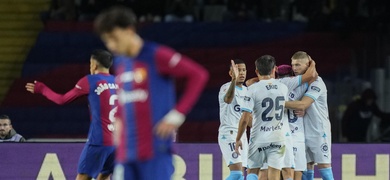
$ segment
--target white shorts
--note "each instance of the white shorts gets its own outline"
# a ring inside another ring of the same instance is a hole
[[[219,132],[218,139],[218,143],[222,153],[224,159],[226,164],[228,166],[232,164],[242,163],[242,167],[247,167],[248,151],[248,142],[246,132],[243,135],[241,139],[242,143],[242,149],[243,150],[239,149],[241,155],[238,155],[235,151],[235,141],[237,136],[237,132],[232,131],[229,131],[225,132]]]
[[[325,137],[306,137],[306,143],[305,141],[306,149],[306,154],[307,162],[314,162],[320,164],[330,164],[331,162],[331,139],[330,135]]]
[[[260,168],[266,163],[271,167],[281,170],[283,168],[284,160],[286,152],[286,148],[285,141],[280,141],[282,142],[262,143],[250,143],[249,145],[248,160],[248,167],[249,169]]]
[[[305,171],[307,168],[306,154],[306,150],[305,143],[303,142],[299,142],[293,141],[293,147],[294,161],[295,167],[294,171]]]
[[[294,156],[293,147],[293,141],[291,137],[287,137],[286,140],[286,144],[285,142],[286,148],[286,152],[283,163],[283,167],[281,168],[295,168]],[[266,163],[264,163],[260,169],[263,170],[269,169],[268,168],[268,164]],[[306,163],[306,157],[305,159],[305,165]]]
[[[284,159],[283,168],[295,168],[294,158],[293,147],[293,140],[291,136],[286,136],[286,154]]]

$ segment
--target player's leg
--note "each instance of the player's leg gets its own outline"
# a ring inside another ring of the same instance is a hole
[[[235,139],[237,135],[237,134],[232,131],[228,131],[230,132],[223,133],[219,133],[218,143],[224,159],[228,167],[229,167],[230,173],[226,180],[238,180],[243,179],[243,173],[242,169],[243,167],[242,163],[243,155],[247,157],[247,148],[241,150],[241,155],[238,155],[235,151]],[[244,140],[243,144],[243,146],[245,142]]]
[[[291,137],[292,136],[288,136],[285,143],[286,149],[285,153],[284,162],[282,170],[282,176],[284,180],[292,180],[294,176],[294,169],[293,169],[295,166],[294,162],[293,141]]]
[[[166,152],[164,153],[159,153],[155,154],[153,158],[151,160],[143,161],[138,163],[139,165],[136,171],[138,172],[136,172],[139,176],[139,177],[135,179],[143,179],[147,180],[151,179],[156,180],[164,180],[171,179],[171,175],[172,176],[174,171],[172,154],[170,152]],[[153,173],[150,173],[152,169]]]
[[[246,178],[246,180],[258,180],[259,177],[258,176],[260,169],[261,168],[252,168],[254,169],[249,169],[249,172]]]
[[[104,147],[104,155],[103,153],[104,158],[103,158],[105,161],[102,169],[97,178],[97,180],[110,180],[110,176],[113,172],[114,168],[115,154],[115,148],[111,146],[107,147]]]
[[[292,168],[282,168],[282,176],[284,180],[293,180],[294,174],[294,169]]]
[[[135,163],[124,163],[122,164],[116,164],[114,170],[113,175],[113,179],[116,180],[121,180],[136,179],[140,179],[139,174],[137,174],[137,164]]]
[[[259,178],[259,180],[268,180],[268,166],[266,163],[260,168],[258,176]]]
[[[302,172],[305,171],[306,171],[307,167],[305,144],[304,142],[293,142],[294,148],[294,162],[295,166],[294,177],[295,180],[301,180],[302,178]]]
[[[314,162],[308,162],[307,165],[307,170],[302,172],[302,180],[313,180],[314,178]]]
[[[315,161],[318,165],[318,168],[320,173],[323,180],[332,180],[334,179],[332,170],[331,165],[331,140],[330,136],[328,137],[321,137],[321,140],[323,140],[323,143],[320,145],[318,150],[316,151],[318,152],[315,156]]]
[[[317,143],[315,141],[317,140],[311,138],[307,138],[305,139],[306,155],[306,160],[307,162],[306,167],[306,171],[303,171],[302,174],[302,180],[313,180],[314,178],[314,150],[316,146]]]
[[[271,180],[280,180],[280,176],[281,170],[276,168],[274,168],[270,166],[268,168],[268,179]]]
[[[78,164],[78,176],[77,174],[76,180],[88,180],[93,178],[97,178],[98,175],[101,169],[102,169],[103,163],[101,163],[101,150],[98,146],[94,146],[87,144],[85,144],[85,145],[80,156],[80,158]],[[95,158],[98,157],[98,159]]]
[[[275,142],[271,143],[272,147],[271,145],[266,151],[268,168],[268,179],[271,180],[279,180],[281,177],[281,170],[283,167],[285,163],[284,161],[286,157],[286,142],[284,141],[280,142]]]
[[[90,180],[93,178],[91,177],[86,174],[77,174],[76,179],[77,180]]]

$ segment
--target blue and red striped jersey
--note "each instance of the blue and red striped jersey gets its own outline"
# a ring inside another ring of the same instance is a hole
[[[115,119],[115,114],[117,110],[117,99],[116,90],[118,86],[115,82],[114,76],[107,74],[97,74],[95,75],[88,75],[83,78],[76,84],[76,88],[78,88],[81,90],[88,90],[89,94],[88,95],[89,107],[91,119],[87,142],[88,144],[110,146],[114,145],[113,140],[113,133],[114,127],[113,123]]]
[[[154,129],[156,126],[170,110],[175,109],[184,114],[188,113],[196,101],[206,82],[209,74],[203,68],[188,58],[167,47],[151,42],[144,42],[143,46],[136,57],[119,56],[114,59],[114,64],[116,77],[116,81],[119,87],[117,92],[119,101],[118,108],[118,129],[117,162],[130,162],[140,160],[147,160],[160,153],[172,153],[172,139],[162,139],[156,136]],[[172,77],[183,77],[187,79],[187,85],[184,94],[178,103],[175,105],[175,87]]]

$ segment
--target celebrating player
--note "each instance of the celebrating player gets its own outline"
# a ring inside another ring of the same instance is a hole
[[[327,91],[326,86],[321,77],[318,77],[315,81],[310,84],[307,91],[301,100],[286,102],[286,107],[292,109],[305,110],[306,113],[303,119],[305,131],[305,138],[307,165],[307,171],[303,173],[304,178],[310,180],[314,179],[314,163],[317,163],[321,175],[324,180],[333,180],[333,175],[331,167],[331,127],[329,119],[327,100]],[[306,64],[310,61],[310,57],[304,52],[296,52],[292,58],[292,65],[294,72],[298,74],[302,69],[298,68],[302,64]]]
[[[240,106],[243,102],[247,95],[247,87],[243,86],[243,84],[245,81],[247,71],[245,63],[239,59],[231,60],[231,67],[229,73],[232,79],[231,82],[225,83],[221,88],[218,96],[220,109],[220,122],[218,140],[219,145],[224,159],[228,166],[230,170],[230,174],[227,180],[235,180],[244,179],[242,170],[243,172],[247,164],[247,159],[248,143],[247,138],[245,132],[241,140],[243,144],[243,149],[240,156],[235,152],[235,139],[237,135],[238,128],[238,124],[241,116]]]
[[[286,134],[287,130],[283,126],[287,125],[288,121],[284,109],[285,100],[287,100],[288,91],[287,86],[274,79],[274,75],[276,70],[275,61],[274,57],[269,55],[265,55],[256,60],[256,73],[260,81],[250,86],[248,90],[248,98],[244,99],[245,101],[241,107],[243,113],[239,123],[238,133],[236,139],[236,152],[239,153],[239,148],[243,147],[241,139],[249,122],[252,111],[254,122],[252,126],[249,145],[248,162],[249,173],[246,178],[249,180],[257,180],[260,167],[262,167],[264,163],[268,163],[268,179],[272,180],[276,180],[280,179],[280,175],[286,153]]]
[[[208,79],[208,74],[205,69],[185,56],[165,46],[143,40],[136,32],[136,17],[130,9],[123,7],[112,7],[98,16],[95,21],[95,29],[109,50],[115,54],[120,55],[114,60],[116,77],[119,87],[118,93],[119,99],[118,114],[118,131],[119,139],[117,147],[117,160],[119,164],[115,169],[114,175],[115,179],[163,180],[170,179],[173,172],[172,157],[172,135],[185,120],[185,116],[196,102]],[[176,78],[185,78],[187,85],[183,95],[175,106],[175,98],[174,83],[171,77]]]
[[[74,88],[69,91],[64,95],[55,93],[51,89],[41,82],[27,83],[26,87],[27,91],[37,94],[41,94],[50,100],[60,105],[68,103],[83,95],[88,95],[89,106],[91,118],[91,122],[88,135],[88,139],[81,154],[78,165],[78,174],[76,178],[78,180],[83,180],[95,178],[102,180],[108,179],[114,168],[114,144],[113,146],[114,115],[117,110],[117,99],[116,90],[118,87],[113,76],[109,74],[109,69],[113,61],[112,55],[108,52],[104,50],[96,50],[91,54],[90,65],[90,75],[85,76],[78,81]]]

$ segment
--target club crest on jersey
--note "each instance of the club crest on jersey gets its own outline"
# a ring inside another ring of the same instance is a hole
[[[324,153],[328,153],[329,148],[328,147],[327,143],[323,143],[321,146],[321,151]]]
[[[232,158],[237,159],[238,157],[238,153],[234,152],[232,154]]]
[[[119,80],[123,83],[131,82],[133,81],[137,83],[141,83],[145,81],[147,78],[147,72],[145,68],[137,68],[132,71],[126,72],[125,72],[119,75]]]
[[[319,87],[315,86],[311,86],[311,89],[315,91],[320,92],[321,90]]]
[[[251,98],[246,96],[244,97],[244,101],[250,101]]]

